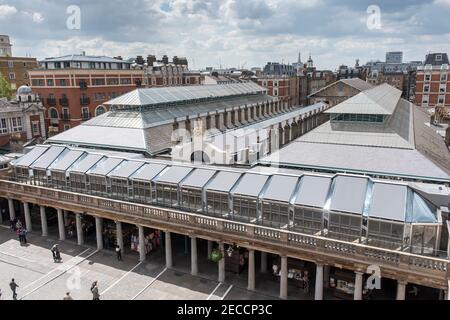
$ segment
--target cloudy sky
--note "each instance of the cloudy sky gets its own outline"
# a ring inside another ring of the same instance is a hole
[[[14,55],[29,55],[42,58],[86,51],[86,54],[131,57],[138,55],[156,54],[159,58],[162,54],[184,56],[188,57],[191,68],[242,66],[247,67],[262,66],[268,61],[296,62],[299,50],[305,62],[310,51],[316,66],[334,70],[340,64],[353,65],[357,57],[362,62],[379,59],[384,60],[385,52],[391,50],[403,50],[405,60],[423,60],[427,52],[450,52],[450,0],[217,0],[46,0],[0,0],[0,33],[7,34],[12,38]],[[76,21],[67,9],[73,4],[80,8],[80,29],[68,28],[67,23]],[[371,5],[377,5],[380,11],[379,19],[376,11],[367,10]]]

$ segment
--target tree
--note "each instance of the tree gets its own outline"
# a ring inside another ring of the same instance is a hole
[[[12,95],[12,89],[10,83],[2,76],[4,75],[0,75],[0,98],[6,97],[7,99],[11,99]]]

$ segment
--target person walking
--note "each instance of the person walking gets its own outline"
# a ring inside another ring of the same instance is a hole
[[[25,228],[21,228],[21,232],[20,232],[22,236],[22,240],[24,244],[27,244],[27,240],[26,237],[27,233],[27,229]]]
[[[122,256],[121,249],[119,245],[117,245],[115,251],[116,249],[117,259],[118,261],[122,261]]]
[[[20,229],[16,229],[16,231],[15,231],[18,236],[18,238],[21,245],[23,243],[23,239],[22,234]]]
[[[16,291],[19,286],[17,284],[14,279],[13,277],[12,279],[9,285],[10,285],[10,287],[13,293],[13,299],[16,300],[17,300],[17,295]]]
[[[63,300],[72,300],[74,299],[70,296],[70,292],[68,292],[67,291],[66,296],[63,297]]]
[[[93,300],[100,300],[100,296],[98,288],[97,281],[94,281],[91,287],[91,291],[93,295]]]
[[[54,262],[60,262],[61,260],[60,252],[59,249],[58,244],[54,244],[51,249],[52,254],[53,256]]]

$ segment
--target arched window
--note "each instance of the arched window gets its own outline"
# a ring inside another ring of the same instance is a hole
[[[106,108],[104,106],[100,105],[96,108],[95,112],[95,116],[98,116],[106,112]]]
[[[49,115],[51,119],[57,119],[59,118],[58,111],[54,108],[50,108],[49,111]]]

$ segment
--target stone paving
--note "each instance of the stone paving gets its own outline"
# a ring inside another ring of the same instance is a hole
[[[263,282],[269,286],[274,286],[270,291],[260,283],[255,292],[246,291],[246,277],[245,272],[238,276],[227,273],[227,280],[224,284],[217,281],[217,265],[206,259],[206,248],[199,246],[199,274],[195,276],[190,275],[190,253],[185,253],[182,247],[174,248],[174,268],[169,270],[165,268],[164,249],[160,249],[149,254],[146,261],[140,263],[136,252],[124,252],[123,261],[117,261],[115,253],[107,250],[98,251],[91,245],[79,246],[72,241],[59,241],[53,232],[49,237],[42,237],[37,230],[28,235],[28,245],[21,245],[13,232],[4,225],[0,227],[0,288],[3,292],[1,299],[13,299],[9,284],[13,276],[18,284],[18,299],[35,300],[61,299],[68,290],[74,299],[91,299],[90,285],[97,280],[102,300],[120,300],[175,299],[179,300],[232,299],[277,299],[279,286],[277,282]],[[62,263],[54,263],[50,250],[54,243],[59,243],[62,259]],[[294,294],[291,298],[298,298]]]

